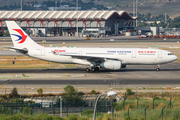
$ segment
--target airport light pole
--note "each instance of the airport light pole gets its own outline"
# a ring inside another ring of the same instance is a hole
[[[77,25],[76,23],[77,27],[76,30],[77,28],[77,38],[78,36],[78,0],[76,0],[76,5],[77,9],[76,7],[77,13],[77,20],[76,18]]]
[[[62,97],[60,95],[59,99],[60,97],[60,117],[62,117]]]
[[[136,28],[138,26],[137,21],[137,4],[138,0],[136,0]]]
[[[117,88],[110,88],[110,90],[116,89],[120,91],[121,95],[123,93]]]
[[[134,1],[136,0],[133,0],[133,17],[135,17],[135,2]],[[135,27],[134,23],[135,24],[134,20],[133,19],[133,27]]]
[[[22,10],[22,0],[21,1],[21,12]]]
[[[57,11],[57,1],[55,1],[55,11]]]
[[[107,96],[111,98],[109,99],[114,99],[117,95],[118,94],[114,91],[110,91],[107,93],[103,93],[98,96],[95,103],[94,109],[93,120],[97,119],[96,118],[96,111],[97,105],[99,98],[103,95],[107,95]]]

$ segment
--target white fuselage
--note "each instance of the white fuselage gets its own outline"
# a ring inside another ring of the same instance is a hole
[[[171,52],[164,50],[154,49],[150,49],[130,48],[73,48],[53,47],[49,47],[35,48],[31,47],[26,49],[28,49],[28,51],[27,55],[40,59],[44,60],[49,61],[60,63],[74,63],[86,65],[92,64],[86,59],[84,59],[85,56],[90,57],[94,58],[92,57],[101,57],[105,59],[108,58],[116,59],[122,62],[122,64],[127,65],[152,65],[163,64],[171,62],[177,59],[177,56],[173,55]],[[82,59],[74,57],[73,57],[70,55],[77,56],[83,56],[83,58]],[[56,55],[52,52],[58,53],[60,55]]]

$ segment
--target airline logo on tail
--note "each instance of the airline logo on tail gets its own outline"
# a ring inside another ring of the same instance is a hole
[[[17,43],[24,43],[27,37],[27,35],[25,35],[21,29],[12,29],[14,30],[20,34],[21,35],[14,34],[10,34],[15,36],[19,38],[18,39],[14,41],[20,41]]]

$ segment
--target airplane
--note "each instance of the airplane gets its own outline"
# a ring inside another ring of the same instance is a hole
[[[75,48],[53,47],[44,47],[38,44],[31,39],[20,27],[15,21],[5,21],[7,25],[14,46],[10,48],[25,55],[35,58],[58,63],[73,64],[79,64],[88,66],[90,67],[86,68],[86,72],[90,72],[90,71],[94,72],[99,70],[99,68],[102,68],[112,70],[119,70],[122,68],[126,68],[127,65],[157,65],[156,71],[160,71],[160,65],[172,62],[178,59],[179,58],[169,51],[157,49],[127,48]]]

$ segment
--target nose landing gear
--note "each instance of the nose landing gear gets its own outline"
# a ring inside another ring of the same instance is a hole
[[[160,71],[160,68],[156,68],[157,71]]]
[[[160,65],[157,65],[156,71],[160,71]]]

